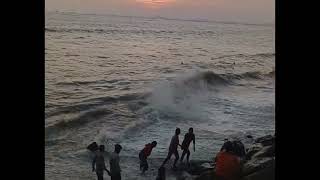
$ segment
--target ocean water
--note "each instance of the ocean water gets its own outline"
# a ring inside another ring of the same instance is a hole
[[[196,151],[191,153],[190,159],[205,160],[212,160],[222,145],[224,138],[239,138],[246,144],[251,141],[245,138],[249,134],[256,137],[275,133],[275,77],[274,25],[266,25],[195,21],[154,18],[128,17],[86,14],[48,12],[46,14],[45,31],[45,179],[96,179],[95,173],[91,172],[91,163],[90,154],[85,147],[93,141],[104,144],[108,152],[112,151],[114,143],[120,143],[124,148],[120,154],[123,179],[155,179],[157,169],[166,156],[169,143],[176,127],[181,127],[180,142],[189,127],[193,127],[196,137]],[[158,140],[158,145],[153,151],[149,159],[150,170],[143,177],[139,173],[138,153],[149,141]],[[170,167],[173,161],[169,161],[165,167]]]

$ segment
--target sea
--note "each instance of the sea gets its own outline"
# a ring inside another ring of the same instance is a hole
[[[138,17],[98,14],[83,14],[72,12],[46,12],[45,19],[45,179],[51,180],[72,179],[96,179],[96,174],[91,170],[92,155],[86,148],[92,141],[106,146],[106,164],[109,169],[109,153],[113,151],[115,143],[119,143],[123,148],[120,154],[120,164],[122,171],[122,180],[144,180],[155,179],[158,168],[167,155],[169,143],[177,127],[181,128],[180,143],[189,128],[193,127],[196,139],[196,150],[191,152],[190,160],[212,160],[221,148],[225,138],[240,140],[246,145],[253,141],[248,136],[258,137],[275,133],[275,24],[258,24],[165,18],[159,17]],[[149,169],[144,176],[140,174],[138,154],[144,145],[156,140],[158,144],[148,159]],[[174,157],[165,165],[170,170]],[[167,179],[175,179],[173,174]],[[111,179],[106,174],[104,179]]]

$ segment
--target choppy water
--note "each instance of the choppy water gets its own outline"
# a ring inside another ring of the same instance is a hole
[[[105,144],[108,151],[112,151],[114,143],[120,143],[124,148],[121,154],[122,179],[155,179],[156,170],[167,153],[167,147],[176,127],[181,127],[180,142],[189,127],[193,127],[196,135],[196,152],[191,154],[191,159],[209,160],[215,155],[226,137],[237,137],[241,139],[249,134],[255,137],[274,133],[275,124],[274,63],[274,26],[189,21],[97,15],[85,15],[70,13],[46,13],[45,82],[46,107],[45,112],[45,171],[46,179],[96,179],[95,174],[91,172],[91,164],[89,155],[85,148],[92,141]],[[138,152],[144,145],[153,140],[159,141],[150,158],[150,171],[143,177],[138,174]]]

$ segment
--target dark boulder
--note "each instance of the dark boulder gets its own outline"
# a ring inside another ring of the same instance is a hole
[[[274,180],[275,178],[275,163],[273,160],[270,166],[269,166],[258,171],[254,172],[251,174],[247,176],[245,176],[241,179],[244,180]]]
[[[264,158],[255,158],[251,160],[246,162],[243,166],[242,171],[242,175],[245,176],[246,176],[253,173],[265,168],[267,168],[274,165],[275,161],[276,160],[272,157],[268,157]]]
[[[203,173],[199,176],[196,178],[194,179],[197,180],[214,180],[214,170],[210,170],[208,171],[207,171]]]
[[[192,175],[199,175],[206,171],[211,170],[214,168],[213,163],[214,162],[202,161],[190,161],[190,166],[187,170],[187,172],[191,174]]]
[[[264,146],[268,146],[274,144],[275,140],[275,137],[271,135],[267,135],[267,136],[262,137],[255,140],[255,143],[260,143]]]
[[[248,135],[245,137],[252,139],[253,137],[254,136]]]
[[[264,147],[259,151],[252,156],[252,158],[267,157],[274,157],[275,155],[275,146],[273,145],[269,145],[271,146],[266,146]]]
[[[254,154],[258,152],[262,149],[263,149],[263,146],[260,144],[254,144],[248,148],[246,155],[246,159],[249,160],[251,159]]]

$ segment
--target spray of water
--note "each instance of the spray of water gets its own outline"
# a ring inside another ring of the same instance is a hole
[[[208,107],[208,101],[214,94],[216,89],[204,79],[200,78],[199,74],[204,73],[197,70],[177,75],[177,77],[172,81],[163,81],[157,84],[155,84],[153,89],[152,94],[148,100],[150,105],[156,110],[167,114],[181,117],[186,118],[207,118],[204,107]]]

